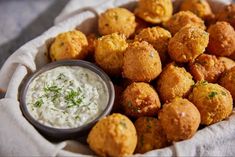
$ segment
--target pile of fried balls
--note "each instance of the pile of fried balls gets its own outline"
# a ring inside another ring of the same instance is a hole
[[[173,5],[171,0],[139,0],[133,11],[123,8],[109,8],[98,17],[98,33],[85,34],[77,30],[62,33],[56,36],[49,49],[49,55],[52,61],[72,59],[81,59],[95,63],[109,75],[114,83],[116,96],[112,114],[99,120],[88,135],[87,142],[92,150],[99,156],[126,156],[135,153],[143,153],[168,146],[175,142],[190,139],[196,132],[200,128],[219,122],[229,117],[232,113],[235,96],[235,4],[227,5],[216,14],[213,13],[210,6],[206,0],[184,0],[176,13],[173,12]]]

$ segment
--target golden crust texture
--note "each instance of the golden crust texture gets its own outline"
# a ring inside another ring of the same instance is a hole
[[[166,21],[172,16],[173,8],[172,1],[170,0],[139,0],[138,5],[135,11],[135,14],[139,17],[146,21],[151,23],[156,24]]]
[[[134,14],[128,10],[124,8],[112,8],[107,10],[99,16],[98,25],[99,32],[101,35],[105,35],[114,33],[118,32],[117,33],[123,34],[127,37],[128,37],[135,32],[136,25],[135,18]]]
[[[209,34],[205,31],[197,27],[193,26],[187,27],[187,26],[183,28],[177,33],[176,33],[174,37],[170,39],[168,47],[168,52],[172,60],[176,61],[177,62],[184,63],[192,61],[197,57],[204,52],[206,47],[207,47],[209,40]]]
[[[191,102],[186,99],[180,98],[175,98],[170,102],[163,105],[163,109],[159,112],[159,117],[158,115],[161,124],[166,134],[169,141],[179,141],[191,138],[196,132],[199,126],[200,122],[200,114],[198,110]]]
[[[226,71],[227,70],[228,70],[235,66],[235,62],[231,59],[226,57],[218,57],[218,60],[222,61],[224,63]]]
[[[50,47],[50,57],[52,60],[53,61],[61,60],[74,59],[83,59],[87,56],[88,52],[87,50],[88,42],[86,37],[82,32],[75,30],[73,31],[65,32],[60,34],[56,37],[54,41]]]
[[[95,60],[99,66],[100,66],[109,74],[113,76],[117,76],[121,75],[123,63],[123,58],[124,52],[126,49],[128,45],[125,39],[125,36],[121,35],[116,34],[118,33],[114,33],[102,37],[98,39],[95,48]]]
[[[196,58],[194,62],[190,63],[189,68],[190,66],[190,73],[193,75],[194,79],[194,80],[199,81],[205,80],[208,82],[213,82],[211,83],[217,82],[217,81],[220,76],[224,71],[225,70],[225,66],[223,62],[223,61],[218,60],[214,55],[203,54]]]
[[[170,32],[162,28],[157,26],[158,27],[146,28],[139,32],[140,33],[136,35],[135,38],[136,41],[145,41],[151,44],[158,52],[162,62],[166,62],[168,55],[167,56],[168,43],[171,37],[171,36]]]
[[[197,15],[199,17],[203,19],[206,19],[207,17],[212,15],[213,14],[210,6],[206,0],[184,0],[181,5],[180,10],[183,11],[190,11]]]
[[[168,100],[168,101],[176,97],[183,97],[187,96],[191,89],[191,88],[194,84],[194,82],[190,73],[187,72],[184,68],[178,67],[177,66],[173,64],[168,64],[163,70],[163,71],[159,77],[159,79],[157,82],[157,86],[156,88],[160,96],[161,100],[165,102]]]
[[[229,23],[225,22],[218,22],[215,24],[210,26],[208,30],[209,36],[209,42],[207,50],[210,51],[208,52],[217,56],[229,56],[235,52],[235,32],[233,28]]]
[[[233,106],[233,102],[232,97],[228,90],[227,90],[223,87],[217,84],[208,83],[204,81],[202,82],[198,82],[193,89],[192,93],[190,94],[189,99],[198,109],[201,115],[201,124],[208,125],[221,121],[226,118],[231,114]]]
[[[219,82],[221,86],[222,86],[228,90],[231,94],[233,98],[234,101],[235,99],[235,67],[234,67],[230,69],[223,74]]]
[[[130,43],[124,54],[123,72],[123,76],[133,81],[142,82],[149,82],[154,79],[161,73],[162,67],[159,55],[157,51],[151,45],[144,41],[140,42],[135,41],[137,42]]]
[[[156,119],[158,118],[146,117],[139,117],[134,124],[136,128],[138,139],[137,147],[136,148],[135,152],[138,153],[144,153],[155,149],[159,149],[165,147],[169,145],[169,143],[167,140],[166,135],[160,124],[160,122]]]
[[[126,116],[119,114],[113,114],[109,116],[104,118],[103,118],[98,122],[96,124],[89,133],[87,141],[91,149],[98,155],[104,157],[110,157],[125,156],[132,155],[135,149],[137,142],[137,137],[136,130],[133,124]]]
[[[157,113],[161,106],[159,98],[157,93],[149,84],[141,82],[137,83],[133,83],[126,88],[123,94],[123,100],[122,102],[125,114],[129,116],[137,118],[143,116],[153,116],[157,115]]]
[[[235,4],[231,4],[224,6],[224,8],[217,14],[216,19],[219,21],[225,21],[229,23],[233,26],[234,29],[235,27]]]
[[[185,26],[196,26],[204,30],[206,29],[205,24],[204,26],[204,21],[200,18],[191,12],[189,11],[181,11],[175,14],[165,23],[165,27],[170,31],[172,35],[175,35],[179,30]]]

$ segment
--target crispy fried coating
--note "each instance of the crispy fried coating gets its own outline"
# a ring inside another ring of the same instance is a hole
[[[128,45],[127,43],[124,35],[120,35],[116,33],[115,33],[100,37],[102,38],[98,38],[95,48],[95,60],[99,66],[101,66],[104,70],[105,71],[112,76],[117,76],[121,75],[123,63],[123,58],[124,52],[126,49]]]
[[[210,26],[208,30],[209,36],[209,40],[208,49],[207,47],[208,52],[217,56],[229,56],[235,52],[235,32],[233,28],[229,23],[225,22],[218,22],[215,24]]]
[[[171,141],[179,141],[188,139],[192,137],[196,132],[199,126],[201,120],[200,119],[200,114],[197,108],[189,100],[181,98],[175,98],[170,102],[163,105],[163,109],[159,112],[159,119],[164,131],[165,131],[168,140]]]
[[[159,120],[157,118],[149,117],[139,117],[134,124],[136,128],[138,139],[137,146],[135,152],[138,153],[144,153],[155,149],[159,149],[165,147],[169,145],[169,143],[167,140],[166,135],[160,124]]]
[[[205,24],[204,26],[204,21],[200,18],[191,12],[189,11],[181,11],[175,14],[164,24],[166,28],[170,31],[172,35],[175,35],[179,30],[185,26],[196,26],[204,30],[206,29]]]
[[[234,101],[235,99],[235,67],[232,67],[232,68],[228,70],[224,73],[220,79],[219,84],[220,82],[220,85],[227,89],[231,94],[233,98]]]
[[[205,31],[195,26],[187,26],[183,28],[177,33],[176,33],[174,37],[170,39],[168,47],[168,52],[172,60],[177,61],[175,62],[186,63],[192,61],[197,57],[204,52],[206,47],[207,47],[209,40],[209,34]]]
[[[158,52],[151,45],[144,41],[140,42],[135,41],[137,42],[130,43],[124,54],[123,72],[123,76],[133,81],[142,82],[149,82],[154,79],[161,73],[162,67],[162,66]]]
[[[189,73],[182,67],[178,67],[174,64],[172,63],[170,64],[169,64],[164,68],[162,73],[161,73],[157,82],[157,86],[156,88],[159,94],[162,101],[165,102],[168,100],[168,101],[176,97],[183,97],[187,96],[191,89],[192,85],[194,85],[194,82],[190,73]]]
[[[201,115],[201,124],[208,125],[221,121],[226,118],[231,114],[233,106],[233,100],[231,95],[230,92],[223,87],[217,84],[208,83],[204,81],[200,82],[198,82],[193,89],[191,95],[190,93],[189,99],[198,109]]]
[[[137,118],[143,116],[152,116],[157,115],[157,113],[161,106],[159,98],[157,93],[149,84],[142,82],[138,82],[140,83],[133,83],[130,85],[124,90],[122,104],[123,104],[123,108],[126,115]]]
[[[135,11],[135,14],[139,17],[146,21],[151,23],[156,24],[166,21],[172,16],[173,8],[172,1],[170,0],[139,0],[138,5]]]
[[[91,149],[98,155],[104,157],[108,156],[111,157],[124,156],[128,156],[132,155],[134,151],[137,144],[137,135],[136,130],[133,124],[126,116],[119,114],[113,114],[109,116],[104,118],[103,118],[97,122],[95,126],[93,127],[88,136],[87,141]]]
[[[205,80],[208,82],[215,83],[223,72],[224,72],[225,68],[223,61],[217,59],[216,56],[207,54],[203,54],[196,58],[194,62],[191,62],[189,66],[190,72],[192,75],[194,79],[194,80],[199,81]]]
[[[146,28],[139,32],[140,33],[136,35],[135,38],[136,41],[145,41],[151,44],[158,52],[161,59],[162,63],[165,63],[168,57],[167,51],[168,47],[168,43],[171,37],[171,36],[170,32],[162,28],[157,26],[158,27]]]
[[[197,15],[199,17],[203,19],[205,19],[213,14],[210,6],[206,0],[183,0],[182,5],[181,3],[180,10],[183,11],[190,11]]]
[[[135,32],[136,25],[135,18],[134,14],[128,10],[124,8],[112,8],[107,10],[99,16],[98,25],[99,34],[104,35],[115,33],[117,32],[118,33],[123,34],[127,37],[128,37]]]
[[[77,30],[72,30],[74,31],[65,32],[58,35],[56,37],[54,41],[51,45],[50,48],[50,52],[49,52],[51,60],[54,61],[60,60],[75,59],[83,59],[87,56],[88,52],[87,50],[88,42],[86,36],[81,32]]]
[[[224,63],[226,71],[227,70],[228,70],[235,66],[235,62],[231,59],[226,57],[219,57],[218,60],[222,61]]]
[[[216,15],[216,19],[219,21],[225,21],[229,23],[233,26],[234,29],[235,27],[235,4],[234,3],[224,6],[224,8]]]

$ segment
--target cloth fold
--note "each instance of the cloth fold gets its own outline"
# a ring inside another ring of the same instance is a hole
[[[47,50],[47,46],[57,34],[77,28],[85,33],[95,32],[97,24],[97,15],[109,8],[117,6],[126,6],[131,8],[135,4],[135,0],[87,0],[85,1],[71,0],[67,5],[59,16],[55,20],[55,25],[43,34],[19,48],[14,54],[9,57],[0,71],[0,89],[7,90],[5,98],[0,100],[0,156],[54,156],[74,156],[91,155],[93,154],[87,146],[82,144],[77,141],[65,141],[58,143],[53,143],[44,138],[24,117],[21,112],[18,101],[19,87],[26,75],[27,75],[44,65],[48,62],[46,56],[44,55]],[[233,149],[235,145],[235,113],[229,119],[205,128],[199,131],[189,140],[174,143],[172,146],[161,149],[148,152],[144,154],[136,154],[136,156],[218,156],[235,156],[235,149]],[[213,10],[218,11],[222,6],[231,2],[231,0],[209,0],[210,4],[212,4]],[[173,4],[177,7],[181,0],[175,0]]]

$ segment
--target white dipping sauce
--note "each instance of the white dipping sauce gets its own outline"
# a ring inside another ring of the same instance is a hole
[[[48,126],[56,128],[74,128],[88,123],[96,118],[106,108],[108,101],[108,91],[106,86],[103,80],[95,73],[88,69],[80,67],[72,66],[62,66],[50,70],[43,73],[36,77],[29,86],[26,96],[26,105],[28,110],[32,117],[41,123]]]

